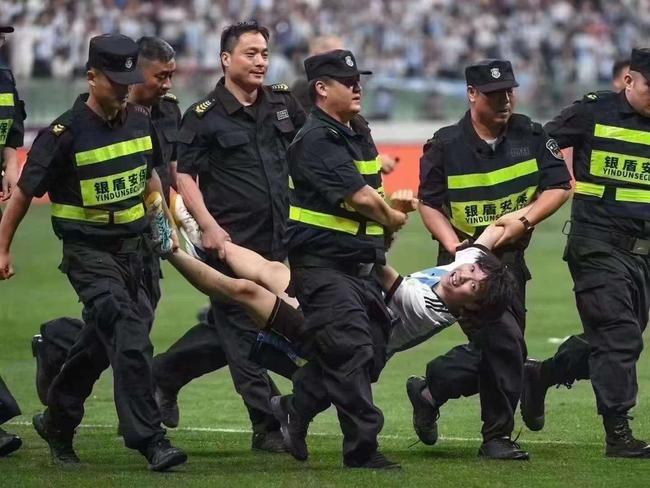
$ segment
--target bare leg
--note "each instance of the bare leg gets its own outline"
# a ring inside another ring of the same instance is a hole
[[[289,285],[290,277],[290,270],[282,263],[268,260],[255,252],[240,246],[231,242],[226,242],[226,263],[235,273],[238,277],[248,279],[255,282],[270,291],[278,295],[283,294]]]

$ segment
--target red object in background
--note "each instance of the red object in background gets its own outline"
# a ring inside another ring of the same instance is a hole
[[[399,161],[394,172],[384,178],[384,185],[387,195],[398,189],[410,189],[417,191],[419,183],[419,162],[422,152],[422,144],[378,144],[379,153],[389,155],[395,158],[399,158]],[[19,157],[22,166],[26,158],[27,149],[19,149]],[[47,203],[47,197],[38,200]]]

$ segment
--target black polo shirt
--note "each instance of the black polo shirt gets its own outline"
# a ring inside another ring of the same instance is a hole
[[[461,160],[471,166],[469,173],[484,173],[492,171],[497,168],[496,164],[509,160],[532,158],[536,160],[538,169],[537,180],[538,192],[554,188],[570,189],[570,177],[564,161],[548,147],[549,138],[540,125],[533,122],[527,117],[519,114],[513,114],[503,135],[498,138],[493,148],[478,135],[472,124],[470,110],[457,124],[440,129],[426,144],[420,163],[420,176],[419,197],[422,203],[450,216],[450,203],[448,194],[446,165],[453,161]],[[528,245],[530,238],[529,234],[508,247],[523,249]],[[455,229],[461,240],[469,237]]]
[[[558,116],[544,126],[546,131],[556,139],[561,148],[573,147],[573,167],[576,178],[581,179],[583,175],[588,175],[592,150],[591,144],[597,119],[602,116],[607,118],[608,123],[650,132],[650,119],[639,114],[628,102],[624,90],[619,93],[605,92],[591,93],[563,110]],[[650,214],[644,219],[630,218],[623,206],[611,204],[604,200],[597,201],[574,198],[572,205],[572,220],[580,221],[624,234],[635,236],[650,235]]]
[[[151,116],[152,124],[156,133],[156,138],[160,147],[160,152],[161,166],[155,168],[161,180],[164,194],[166,199],[169,199],[169,193],[172,182],[171,179],[171,163],[177,160],[177,153],[176,146],[181,120],[181,113],[175,96],[167,94],[156,104],[151,107]]]
[[[257,100],[251,107],[244,107],[225,86],[223,77],[206,98],[190,107],[184,115],[179,136],[178,153],[178,172],[197,176],[207,209],[221,226],[230,234],[233,242],[260,253],[268,258],[280,260],[286,256],[285,244],[286,224],[288,216],[288,170],[286,151],[295,134],[305,121],[304,111],[285,85],[265,86],[259,89]]]
[[[367,130],[357,133],[350,127],[335,120],[318,107],[314,106],[301,133],[289,148],[288,157],[292,179],[296,188],[295,193],[296,203],[311,208],[323,206],[337,207],[367,184],[355,165],[354,160],[370,160],[376,158],[378,154],[367,125],[359,124]],[[340,232],[308,227],[290,220],[288,234],[290,256],[311,255],[341,262],[368,263],[385,263],[385,252],[383,238],[379,245],[377,239],[351,235]]]

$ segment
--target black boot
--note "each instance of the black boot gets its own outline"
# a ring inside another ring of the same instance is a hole
[[[628,421],[632,418],[625,415],[611,417],[604,417],[603,422],[606,433],[606,444],[605,457],[650,458],[650,445],[644,441],[636,439],[633,435]]]
[[[526,426],[532,431],[539,431],[544,427],[545,419],[545,397],[549,386],[544,380],[542,372],[542,362],[532,359],[527,359],[524,366],[524,379],[520,403],[520,407],[522,418]]]
[[[153,471],[165,471],[171,468],[186,462],[187,456],[185,452],[178,448],[173,447],[167,437],[150,444],[142,453],[146,458],[149,464],[149,469]]]
[[[282,435],[284,440],[284,444],[294,458],[301,461],[305,461],[308,457],[308,451],[306,441],[306,437],[309,425],[309,421],[304,421],[298,416],[290,412],[288,404],[289,397],[274,396],[271,400],[271,405],[274,416],[280,422]]]
[[[4,457],[19,449],[22,444],[22,440],[16,435],[7,432],[0,428],[0,457]]]
[[[73,442],[74,431],[70,432],[65,432],[54,429],[46,425],[44,414],[36,414],[33,418],[33,425],[36,431],[41,438],[46,441],[49,447],[53,463],[62,467],[76,467],[80,461],[73,448]]]
[[[344,460],[344,466],[350,468],[375,469],[401,469],[401,465],[386,458],[383,454],[377,451],[367,459],[362,462],[350,460]]]
[[[274,453],[283,453],[287,452],[287,448],[284,442],[282,433],[279,431],[259,432],[253,433],[251,447],[253,451],[258,451]]]
[[[478,453],[479,457],[487,459],[502,460],[529,460],[529,454],[521,449],[519,445],[508,437],[497,437],[484,442],[481,446]]]
[[[413,426],[416,433],[421,442],[427,445],[434,445],[438,437],[437,421],[439,417],[439,408],[435,407],[424,399],[421,394],[423,390],[427,386],[424,378],[412,376],[407,380],[406,385],[407,394],[413,409]]]

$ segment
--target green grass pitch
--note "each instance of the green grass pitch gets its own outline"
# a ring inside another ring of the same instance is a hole
[[[148,473],[143,457],[124,448],[121,439],[116,436],[116,420],[109,372],[103,375],[86,405],[86,416],[74,444],[82,461],[81,468],[70,473],[50,466],[47,446],[31,429],[31,415],[41,410],[34,388],[34,363],[28,342],[42,322],[60,315],[78,316],[81,309],[67,280],[56,268],[60,259],[60,245],[51,232],[46,205],[32,208],[17,236],[13,247],[16,275],[10,282],[0,282],[0,371],[25,412],[6,427],[24,437],[23,449],[8,458],[0,459],[0,487],[89,486],[145,487],[184,486],[308,487],[351,486],[465,486],[649,486],[650,461],[604,459],[602,429],[589,382],[583,382],[570,389],[551,390],[547,399],[547,428],[538,434],[523,429],[519,442],[532,454],[530,463],[488,462],[477,459],[480,427],[480,411],[477,397],[452,401],[443,407],[439,424],[441,438],[434,448],[415,443],[416,437],[411,428],[411,412],[404,388],[405,379],[412,374],[422,374],[429,359],[464,341],[461,331],[454,326],[421,346],[392,359],[374,390],[376,402],[385,414],[385,425],[380,438],[381,449],[391,458],[401,462],[404,469],[399,473],[363,472],[341,468],[341,437],[335,412],[331,408],[312,424],[309,437],[310,459],[302,464],[285,455],[252,454],[247,414],[226,370],[205,376],[188,386],[180,395],[181,428],[168,432],[175,443],[189,453],[189,462],[175,472],[163,474]],[[558,347],[548,339],[561,338],[581,330],[574,304],[571,279],[561,257],[565,239],[560,230],[569,212],[565,209],[536,230],[528,260],[534,278],[528,289],[527,341],[531,357],[545,357]],[[165,263],[162,299],[152,337],[157,352],[164,349],[194,323],[195,310],[207,300],[189,287],[173,269]],[[418,217],[413,217],[391,253],[391,262],[404,274],[434,263],[436,247],[424,231]],[[633,425],[640,438],[650,438],[650,363],[646,353],[639,364],[640,395]],[[291,389],[288,381],[278,381],[283,392]],[[523,425],[517,412],[517,430]]]

